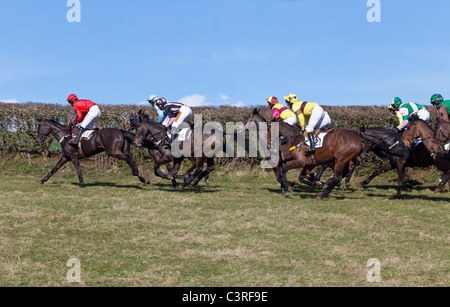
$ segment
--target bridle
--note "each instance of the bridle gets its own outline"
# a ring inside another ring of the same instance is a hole
[[[413,122],[415,123],[412,123],[413,127],[413,131],[412,136],[408,141],[407,139],[407,144],[404,144],[409,148],[410,148],[414,142],[418,140],[420,137],[418,133],[416,137],[417,126],[417,122]],[[435,140],[433,136],[431,136],[429,137],[423,138],[421,139],[422,141],[430,139],[432,143],[438,145],[438,149],[442,146],[437,142]],[[431,147],[430,153],[431,157],[433,157],[439,153]]]

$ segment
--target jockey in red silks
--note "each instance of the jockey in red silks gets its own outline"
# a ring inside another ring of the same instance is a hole
[[[101,112],[99,108],[96,104],[89,100],[79,100],[76,95],[72,94],[67,99],[68,103],[72,105],[73,109],[77,112],[77,118],[72,122],[79,127],[78,133],[75,139],[70,140],[69,143],[74,146],[77,146],[80,138],[83,132],[92,128],[95,123],[101,115]]]

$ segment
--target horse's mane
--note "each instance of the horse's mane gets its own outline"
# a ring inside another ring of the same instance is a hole
[[[432,131],[434,132],[434,129],[425,121],[421,119],[417,118],[414,120],[417,122],[421,122]]]
[[[53,119],[47,119],[44,121],[48,121],[48,122],[62,126],[67,126],[61,122],[57,121]]]

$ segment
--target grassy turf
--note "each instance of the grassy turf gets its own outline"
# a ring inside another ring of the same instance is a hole
[[[328,199],[320,202],[314,198],[321,192],[305,186],[296,187],[292,195],[282,196],[272,173],[259,170],[253,172],[224,170],[213,173],[210,187],[203,182],[197,188],[173,189],[168,182],[152,178],[152,185],[144,185],[128,174],[128,170],[120,164],[112,173],[85,168],[86,189],[79,190],[72,165],[56,175],[43,187],[37,183],[51,167],[22,163],[15,167],[4,162],[0,180],[0,286],[216,286],[425,286],[449,286],[449,215],[449,193],[433,194],[434,182],[429,182],[409,193],[401,201],[390,198],[395,194],[395,174],[382,177],[364,191],[355,187],[361,178],[354,178],[352,188],[346,191],[335,190]],[[81,260],[81,284],[69,284],[66,278],[69,268],[65,265],[71,257]],[[370,284],[367,280],[367,262],[371,257],[381,260],[381,283]]]

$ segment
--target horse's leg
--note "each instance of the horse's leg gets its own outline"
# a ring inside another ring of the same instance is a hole
[[[171,174],[172,178],[174,178],[172,181],[172,185],[174,188],[177,187],[177,183],[175,178],[178,178],[177,174],[179,170],[184,159],[185,158],[177,158],[179,159],[175,159],[174,162]],[[180,186],[183,187],[183,185]]]
[[[286,194],[286,187],[283,183],[282,175],[281,172],[282,168],[282,164],[280,164],[273,168],[274,173],[276,177],[276,180],[280,183],[281,187],[281,194]]]
[[[172,180],[172,177],[171,179],[170,175],[167,175],[160,170],[161,165],[155,164],[154,165],[154,174],[158,177],[168,180]],[[169,173],[170,174],[169,168],[167,168],[167,169]]]
[[[401,193],[403,189],[405,180],[405,169],[404,164],[397,163],[398,181],[397,193],[395,197],[396,198],[401,198]]]
[[[435,192],[436,193],[440,193],[444,192],[445,186],[448,180],[449,182],[449,189],[450,187],[450,183],[449,179],[450,175],[450,172],[446,173],[448,174],[443,174],[443,176],[441,177],[439,185],[436,187]]]
[[[50,179],[61,167],[69,161],[68,157],[62,156],[58,162],[52,170],[45,176],[43,180],[40,181],[40,185],[41,183],[42,185]]]
[[[339,184],[343,177],[343,172],[345,167],[347,163],[344,163],[340,161],[341,162],[336,162],[334,168],[334,177],[328,180],[324,187],[326,187],[323,193],[316,198],[319,200],[321,200],[328,196],[333,189]]]
[[[381,167],[374,171],[372,175],[368,178],[362,182],[358,184],[358,187],[363,188],[368,184],[376,177],[383,173],[393,169],[393,164],[390,162],[385,165]]]
[[[197,167],[195,171],[182,185],[183,188],[190,185],[194,180],[197,177],[203,172],[203,167],[206,159],[204,158],[198,158],[196,164]]]
[[[141,182],[146,184],[150,184],[150,180],[148,180],[142,176],[139,170],[139,169],[133,160],[130,154],[120,153],[118,154],[109,154],[111,157],[122,160],[127,162],[127,163],[130,167],[133,175],[138,177]]]
[[[314,179],[314,182],[320,182],[321,178],[325,172],[329,167],[332,167],[331,164],[326,164],[328,165],[323,165],[317,174]]]
[[[287,180],[287,176],[286,176],[288,171],[293,169],[297,169],[305,166],[304,165],[301,160],[293,160],[287,164],[282,168],[281,173],[283,185],[287,186],[289,185],[289,181]]]
[[[348,176],[346,178],[346,188],[349,189],[350,187],[350,182],[352,178],[355,173],[356,168],[359,166],[359,161],[356,159],[350,162],[350,168]]]
[[[76,169],[79,180],[79,184],[80,188],[85,188],[85,184],[82,175],[81,167],[78,158],[72,158],[71,160]]]
[[[198,177],[194,180],[192,185],[195,186],[199,183],[199,181],[203,179],[204,177],[209,176],[210,173],[215,170],[214,158],[207,158],[207,169],[198,175]]]
[[[299,182],[307,185],[312,187],[316,187],[320,186],[320,181],[316,181],[315,178],[316,178],[313,173],[312,171],[314,170],[314,166],[310,167],[306,166],[307,167],[304,167],[299,177]],[[313,180],[312,181],[307,179],[306,179],[308,175],[312,175],[310,174],[314,175],[312,176]]]

